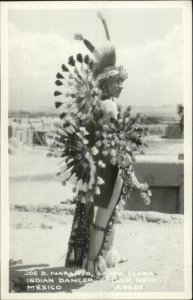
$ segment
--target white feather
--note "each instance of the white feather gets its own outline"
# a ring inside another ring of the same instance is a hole
[[[102,111],[106,114],[107,114],[111,113],[116,120],[117,118],[118,111],[116,103],[111,100],[108,99],[103,101],[102,102],[100,107]]]

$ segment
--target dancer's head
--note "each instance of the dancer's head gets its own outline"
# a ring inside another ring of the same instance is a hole
[[[102,81],[103,82],[99,83],[99,87],[102,91],[103,93],[102,100],[104,100],[112,97],[117,98],[118,98],[123,88],[122,83],[124,82],[117,77],[111,77],[107,79]]]
[[[93,75],[103,93],[103,99],[108,99],[106,98],[113,97],[118,98],[120,94],[122,89],[122,85],[123,81],[127,78],[127,74],[123,67],[124,66],[116,66],[116,53],[114,45],[110,41],[110,37],[107,25],[105,20],[101,13],[97,13],[100,20],[101,20],[105,30],[107,41],[105,45],[99,50],[94,47],[88,40],[84,39],[82,35],[78,34],[75,35],[75,39],[82,40],[85,45],[94,56]]]

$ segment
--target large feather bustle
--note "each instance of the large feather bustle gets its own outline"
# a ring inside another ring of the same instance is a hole
[[[101,48],[98,52],[94,66],[94,77],[96,78],[99,74],[103,73],[104,68],[111,67],[111,66],[115,66],[116,60],[116,53],[115,48],[113,44],[109,42],[107,42],[107,44]]]

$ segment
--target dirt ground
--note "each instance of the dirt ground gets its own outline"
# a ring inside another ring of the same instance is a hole
[[[110,272],[119,272],[123,282],[108,282],[99,281],[83,284],[63,284],[61,291],[82,292],[89,292],[128,291],[127,288],[131,288],[130,292],[136,289],[142,289],[139,291],[152,292],[183,291],[183,223],[179,222],[170,222],[156,223],[137,220],[139,221],[124,220],[121,224],[117,224],[116,230],[115,245],[120,254],[128,258],[127,262],[119,264],[116,269],[109,269]],[[16,260],[22,260],[21,264],[11,267],[11,276],[17,281],[19,276],[25,279],[29,276],[25,276],[23,271],[32,270],[46,270],[47,276],[54,278],[54,282],[57,282],[58,278],[66,278],[60,274],[52,276],[51,271],[61,272],[65,271],[64,265],[65,255],[72,222],[72,216],[63,214],[59,215],[44,213],[22,212],[13,211],[11,214],[10,239],[10,258]],[[125,278],[129,278],[127,283],[124,282]],[[39,274],[37,278],[42,278]]]
[[[64,187],[56,179],[55,175],[59,169],[55,159],[48,158],[40,151],[20,153],[14,156],[10,156],[10,254],[10,291],[17,292],[74,292],[137,292],[179,292],[184,290],[183,241],[183,216],[174,218],[173,216],[151,212],[148,216],[137,214],[132,218],[125,214],[122,218],[122,223],[116,226],[115,247],[121,255],[128,258],[127,262],[118,264],[117,268],[108,269],[112,276],[115,271],[119,279],[112,281],[95,281],[89,276],[77,275],[70,279],[68,273],[76,270],[65,270],[64,264],[71,227],[73,211],[62,209],[62,202],[72,198],[72,182]],[[59,289],[50,290],[53,285]],[[39,286],[39,291],[33,288]],[[36,279],[35,283],[31,282]]]

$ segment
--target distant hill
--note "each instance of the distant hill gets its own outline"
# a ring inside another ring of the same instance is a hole
[[[131,112],[132,114],[141,113],[142,116],[149,117],[153,117],[167,121],[169,121],[173,122],[178,121],[179,118],[177,112],[177,107],[174,105],[163,105],[161,106],[132,106],[131,108]],[[33,118],[42,117],[57,116],[60,114],[53,110],[54,109],[47,108],[47,109],[39,111],[15,110],[9,110],[9,117],[28,117]]]
[[[53,113],[53,111],[49,110],[51,111],[33,111],[33,112],[18,110],[20,111],[13,110],[9,110],[8,114],[9,118],[34,118],[43,117],[58,116],[58,113]]]
[[[134,113],[136,113],[138,112],[145,115],[150,116],[156,116],[169,117],[178,118],[177,111],[177,106],[173,105],[163,105],[161,106],[132,106],[132,110],[130,110]]]

